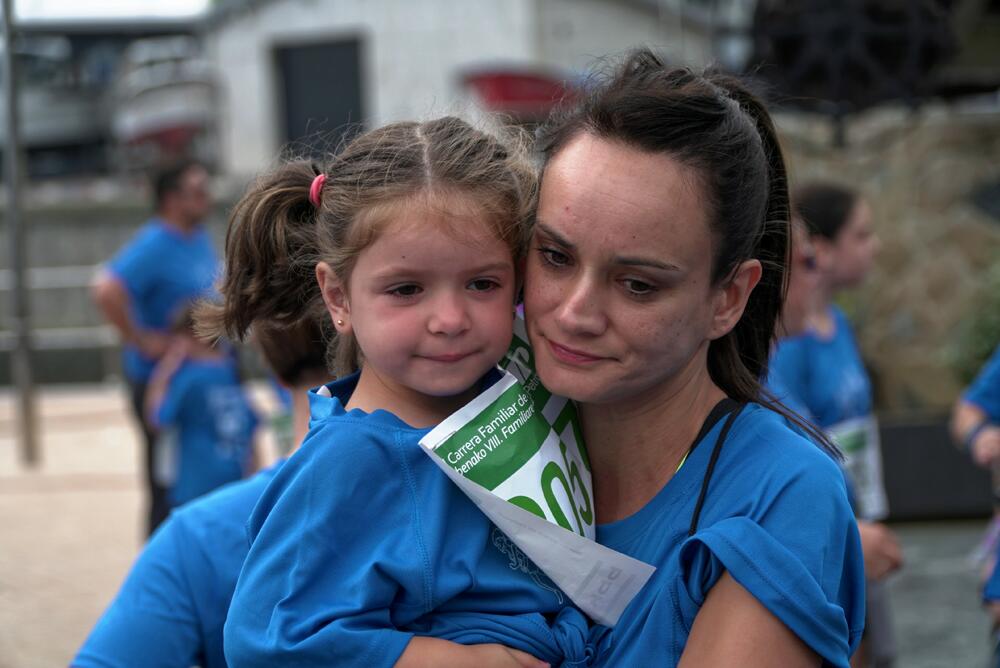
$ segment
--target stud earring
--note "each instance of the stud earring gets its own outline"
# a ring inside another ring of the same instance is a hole
[[[339,326],[343,326],[344,325],[344,321],[342,319],[338,319],[335,323]]]

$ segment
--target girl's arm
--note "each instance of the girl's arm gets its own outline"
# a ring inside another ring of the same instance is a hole
[[[159,421],[157,415],[166,395],[170,382],[188,354],[188,344],[182,339],[176,339],[170,346],[163,358],[157,363],[149,382],[144,404],[144,419],[151,429],[157,429]]]
[[[694,668],[702,666],[722,666],[737,665],[749,668],[776,666],[791,668],[815,668],[821,664],[820,658],[733,578],[726,572],[710,591],[694,622],[678,668]]]
[[[453,668],[548,668],[549,664],[539,660],[524,652],[497,644],[464,645],[436,638],[426,637],[414,637],[396,663],[394,668],[430,668],[440,666],[449,666]]]
[[[960,397],[954,407],[950,424],[950,430],[955,444],[961,449],[968,451],[969,455],[978,466],[988,467],[1000,457],[1000,426],[990,424],[989,416],[982,408]]]

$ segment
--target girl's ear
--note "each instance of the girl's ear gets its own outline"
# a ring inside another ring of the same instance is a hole
[[[330,266],[325,262],[319,262],[316,266],[316,278],[321,291],[324,303],[338,334],[350,334],[352,330],[351,326],[350,309],[347,288]]]
[[[709,338],[713,340],[720,338],[730,332],[736,325],[742,316],[751,293],[761,278],[762,272],[762,265],[758,259],[745,260],[738,266],[728,281],[718,289],[715,299],[713,318]]]

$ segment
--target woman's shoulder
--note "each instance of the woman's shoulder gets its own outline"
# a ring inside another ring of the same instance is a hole
[[[751,403],[746,405],[741,414],[734,424],[724,447],[735,473],[746,478],[769,479],[788,479],[806,476],[822,481],[830,480],[835,485],[843,486],[843,477],[839,466],[830,453],[789,425],[784,416],[761,404]]]

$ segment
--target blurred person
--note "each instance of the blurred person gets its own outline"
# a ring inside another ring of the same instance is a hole
[[[245,480],[233,483],[174,510],[141,551],[123,585],[81,647],[71,665],[77,668],[187,668],[196,665],[206,668],[224,668],[223,627],[236,582],[248,549],[245,525],[254,506],[284,459]],[[295,445],[303,441],[309,425],[309,389],[330,381],[325,359],[326,345],[319,324],[307,321],[293,327],[277,328],[255,327],[254,340],[275,377],[290,392]]]
[[[793,192],[793,204],[809,238],[796,252],[804,262],[794,262],[789,282],[784,337],[776,346],[767,383],[779,399],[826,430],[845,452],[847,480],[862,542],[867,580],[867,620],[864,640],[852,660],[852,666],[891,666],[897,653],[895,636],[884,578],[902,566],[902,552],[896,535],[882,522],[888,511],[882,478],[881,457],[870,382],[847,318],[832,301],[837,292],[859,286],[869,271],[879,247],[868,203],[856,192],[832,183],[809,183]]]
[[[986,577],[982,593],[982,601],[991,618],[995,644],[997,648],[994,652],[994,665],[1000,667],[1000,566],[1000,514],[998,508],[997,468],[1000,463],[1000,346],[999,344],[972,383],[964,391],[953,407],[950,425],[951,434],[956,445],[966,452],[977,465],[993,470],[994,517],[986,533],[981,550],[984,563],[983,573]]]
[[[142,432],[144,479],[148,497],[147,528],[149,535],[170,511],[166,490],[156,482],[153,471],[155,437],[144,418],[145,397],[152,369],[169,346],[169,325],[178,308],[208,293],[220,269],[220,263],[208,232],[202,224],[212,205],[209,189],[209,174],[199,162],[186,161],[164,169],[153,178],[153,189],[155,213],[103,268],[92,285],[92,298],[106,319],[118,332],[123,348],[123,369],[130,391],[132,410]]]
[[[167,489],[169,506],[176,507],[228,483],[241,479],[257,468],[254,440],[258,419],[243,388],[238,372],[229,351],[195,336],[192,308],[188,307],[175,318],[170,346],[154,367],[146,395],[145,417],[147,424],[156,434],[154,474],[158,483]]]
[[[786,291],[775,339],[775,347],[780,346],[783,339],[799,336],[807,330],[809,319],[816,307],[819,277],[816,253],[807,229],[801,218],[793,213],[791,227],[791,248]],[[806,406],[787,386],[779,371],[772,362],[766,384],[766,389],[787,407],[806,419],[812,419]]]
[[[968,454],[975,463],[982,467],[992,467],[1000,458],[1000,346],[998,346],[973,382],[963,393],[953,408],[950,425],[951,433],[955,443]]]

